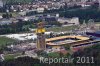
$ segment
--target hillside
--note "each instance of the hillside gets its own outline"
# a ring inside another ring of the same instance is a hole
[[[29,3],[33,1],[34,0],[4,0],[4,2],[9,4],[20,3]]]
[[[94,57],[94,63],[89,63],[85,64],[85,63],[78,64],[74,63],[70,64],[62,64],[64,63],[57,64],[59,63],[53,64],[46,64],[42,63],[40,64],[38,59],[35,59],[27,57],[19,58],[14,60],[4,61],[2,65],[2,62],[0,66],[68,66],[66,65],[71,66],[96,66],[100,64],[100,45],[98,44],[99,45],[95,45],[91,47],[85,49],[81,51],[79,51],[73,54],[72,57],[75,57],[73,58],[78,57]]]

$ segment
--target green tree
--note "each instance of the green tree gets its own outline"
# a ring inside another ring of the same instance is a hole
[[[53,53],[48,53],[48,57],[52,57],[55,58],[56,56],[56,58],[60,57],[60,54],[56,52],[51,52]]]

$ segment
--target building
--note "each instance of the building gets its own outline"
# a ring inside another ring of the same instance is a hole
[[[37,12],[39,13],[43,13],[45,9],[43,8],[37,8]]]
[[[46,39],[46,41],[47,45],[52,46],[59,46],[68,44],[72,45],[70,44],[74,45],[76,42],[76,44],[80,42],[83,42],[89,40],[89,38],[87,37],[82,36],[78,35],[73,35],[71,36],[63,36],[57,37]]]
[[[36,32],[37,36],[37,49],[40,50],[45,50],[46,48],[45,35],[45,31],[44,26],[42,22],[38,23]]]
[[[71,18],[58,18],[58,22],[62,23],[64,25],[79,25],[79,18],[75,17]]]
[[[98,0],[99,6],[100,9],[100,0]]]
[[[45,20],[45,22],[52,23],[53,22],[57,22],[57,19],[54,17],[46,17]]]
[[[100,31],[96,31],[98,32],[87,32],[86,34],[91,36],[98,37],[99,39],[100,35]]]
[[[3,7],[3,4],[2,0],[0,0],[0,7]]]
[[[12,20],[6,19],[1,19],[0,21],[0,25],[4,25],[7,24],[8,25],[12,23]]]
[[[68,47],[72,49],[70,50],[76,50],[73,48],[78,48],[77,51],[79,48],[78,49],[79,45],[82,49],[84,47],[83,44],[86,45],[84,46],[88,46],[87,42],[88,43],[91,44],[88,42],[90,38],[84,36],[78,35],[73,35],[71,36],[61,36],[52,38],[46,39],[46,42],[47,48],[51,48],[53,50],[61,50],[62,47],[65,48],[65,46],[70,46]],[[84,44],[84,43],[85,43],[86,44]]]

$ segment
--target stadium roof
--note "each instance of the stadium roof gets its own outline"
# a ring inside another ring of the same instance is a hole
[[[48,39],[46,39],[46,42],[54,41],[63,39],[70,38],[76,38],[82,40],[88,40],[89,38],[88,37],[78,36],[59,36],[61,37],[56,37]]]

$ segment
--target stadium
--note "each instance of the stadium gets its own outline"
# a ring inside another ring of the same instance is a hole
[[[98,43],[99,41],[100,43],[100,41],[92,40],[88,37],[79,35],[73,35],[69,36],[64,36],[56,37],[48,39],[46,39],[46,44],[47,48],[52,48],[54,50],[58,50],[62,49],[66,46],[69,45],[72,51],[77,51],[83,48],[83,49],[89,46],[91,46]]]
[[[81,36],[77,35],[79,36],[64,36],[56,37],[48,39],[46,39],[47,45],[52,46],[59,46],[67,44],[73,44],[81,42],[84,42],[90,39],[87,37]]]

